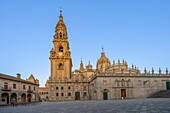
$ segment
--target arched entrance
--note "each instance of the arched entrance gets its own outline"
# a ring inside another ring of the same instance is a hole
[[[1,99],[2,103],[7,104],[9,104],[9,94],[8,93],[4,93],[1,95]]]
[[[108,91],[109,90],[105,89],[103,91],[103,100],[108,100]]]
[[[28,94],[27,97],[27,101],[30,102],[31,102],[31,94]]]
[[[24,102],[26,102],[26,94],[24,92],[21,96],[21,100],[22,104]]]
[[[36,94],[32,94],[32,101],[36,101]]]
[[[10,97],[10,102],[12,102],[16,103],[17,101],[17,94],[16,93],[12,93]]]

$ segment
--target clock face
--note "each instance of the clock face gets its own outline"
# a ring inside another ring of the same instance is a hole
[[[59,55],[61,56],[62,54],[60,51]]]

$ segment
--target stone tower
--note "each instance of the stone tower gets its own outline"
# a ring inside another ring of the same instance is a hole
[[[55,33],[53,41],[54,46],[50,52],[50,59],[49,57],[51,64],[51,80],[67,80],[71,77],[72,65],[72,60],[70,54],[68,38],[66,26],[63,20],[62,11],[60,11],[59,21],[58,22],[55,29]]]

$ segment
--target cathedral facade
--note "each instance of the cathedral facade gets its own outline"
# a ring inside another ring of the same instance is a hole
[[[96,69],[94,69],[90,63],[85,67],[84,67],[82,59],[80,63],[80,68],[72,71],[72,62],[68,39],[67,30],[66,26],[63,20],[62,11],[60,11],[59,21],[58,22],[55,29],[55,34],[53,38],[53,42],[54,46],[50,52],[50,61],[51,73],[49,78],[46,83],[46,88],[48,88],[48,100],[51,101],[79,100],[108,100],[126,98],[145,98],[153,94],[163,90],[170,90],[170,76],[167,68],[165,74],[162,73],[160,68],[158,74],[155,74],[153,68],[151,73],[145,69],[143,74],[138,68],[136,68],[133,64],[130,68],[125,60],[111,63],[106,56],[103,47],[102,50],[100,59],[96,62]]]

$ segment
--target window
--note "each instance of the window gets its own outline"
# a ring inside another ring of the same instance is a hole
[[[56,93],[57,98],[58,97],[58,93]]]
[[[61,96],[64,96],[64,93],[61,93]]]
[[[13,84],[13,89],[16,89],[16,84]]]
[[[29,86],[29,92],[31,90],[31,86]]]
[[[87,93],[85,92],[84,91],[83,96],[87,96]]]
[[[23,85],[23,90],[25,90],[25,85]]]
[[[84,86],[83,89],[86,90],[86,86]]]
[[[62,33],[60,31],[60,38],[62,38]]]
[[[58,87],[56,87],[56,90],[58,90]]]
[[[63,47],[61,45],[59,48],[59,52],[63,52]]]
[[[36,90],[35,86],[34,88],[34,92]]]
[[[122,79],[121,84],[122,87],[125,87],[125,81],[126,80]]]
[[[62,90],[65,88],[61,87],[61,91]]]
[[[62,63],[59,64],[59,69],[61,70],[63,67]]]
[[[69,85],[68,89],[70,90],[71,88]]]
[[[4,82],[4,89],[8,89],[8,83],[6,82]]]
[[[71,96],[71,93],[69,91],[68,96]]]

